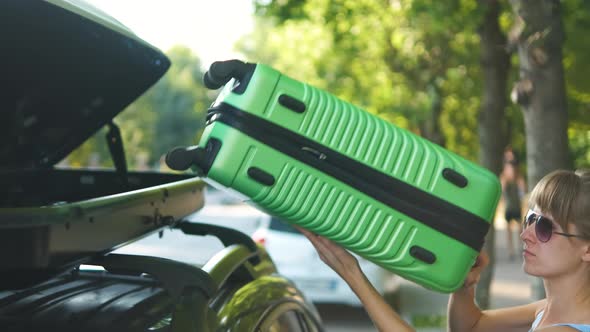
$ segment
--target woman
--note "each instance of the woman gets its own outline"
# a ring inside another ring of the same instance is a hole
[[[503,309],[482,311],[474,303],[475,287],[481,272],[488,262],[487,254],[482,253],[460,289],[450,295],[448,311],[448,326],[450,331],[540,331],[555,332],[590,331],[590,170],[575,171],[556,171],[546,176],[536,185],[531,194],[529,204],[530,209],[524,220],[524,229],[520,236],[524,244],[524,271],[531,275],[543,278],[547,298],[527,305]],[[338,273],[348,284],[363,303],[370,317],[380,331],[415,331],[387,303],[364,276],[355,258],[343,248],[324,238],[301,229],[318,251],[322,260]]]
[[[500,175],[500,180],[502,188],[502,196],[504,205],[506,225],[507,243],[508,252],[510,261],[515,260],[515,240],[513,240],[513,236],[512,225],[517,226],[518,234],[522,232],[522,226],[520,223],[522,219],[521,210],[522,209],[521,202],[526,190],[526,185],[523,177],[520,175],[518,167],[518,161],[513,153],[505,153],[504,167]]]

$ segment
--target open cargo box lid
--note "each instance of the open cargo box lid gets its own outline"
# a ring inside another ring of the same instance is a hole
[[[162,52],[140,39],[117,21],[84,2],[71,0],[0,1],[0,38],[2,45],[0,68],[2,75],[0,82],[0,181],[3,185],[0,191],[0,258],[1,290],[26,287],[141,237],[174,223],[203,206],[203,182],[189,174],[166,174],[154,172],[127,172],[124,160],[114,160],[118,172],[99,170],[72,170],[52,169],[56,164],[114,117],[158,80],[170,66],[170,62]]]
[[[65,0],[44,1],[0,1],[0,39],[2,43],[0,97],[1,116],[0,127],[0,168],[46,168],[56,164],[102,127],[153,84],[166,72],[170,65],[168,58],[160,51],[139,38],[119,22],[83,1]]]

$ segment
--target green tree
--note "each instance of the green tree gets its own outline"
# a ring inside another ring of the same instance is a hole
[[[524,113],[527,150],[528,182],[530,186],[534,186],[543,176],[556,169],[573,167],[568,152],[568,142],[567,131],[568,123],[567,100],[563,62],[563,46],[565,39],[565,33],[562,21],[560,0],[549,1],[511,0],[516,17],[515,39],[517,44],[520,72],[520,80],[515,84],[512,94],[512,99],[521,106]]]
[[[510,67],[510,55],[507,49],[507,39],[500,25],[501,5],[498,1],[493,0],[479,3],[485,11],[480,28],[480,64],[482,72],[483,92],[481,106],[478,118],[478,127],[480,150],[479,163],[496,174],[500,174],[502,167],[502,155],[508,140],[508,134],[506,126],[507,90]],[[495,257],[495,230],[492,226],[486,237],[484,249],[489,255],[491,264],[482,272],[481,279],[477,286],[476,297],[479,305],[483,308],[488,308],[490,304],[490,288],[493,277]]]
[[[479,105],[478,95],[481,87],[477,80],[477,53],[469,51],[477,48],[476,19],[482,13],[473,1],[454,1],[449,4],[426,0],[406,1],[334,1],[318,0],[292,1],[257,1],[258,14],[265,19],[259,26],[258,35],[242,42],[242,48],[250,58],[266,62],[291,75],[325,89],[350,102],[451,149],[474,161],[477,155],[476,116]]]
[[[589,7],[587,2],[575,1],[563,2],[556,0],[533,1],[529,0],[510,0],[516,18],[513,37],[518,50],[520,77],[514,87],[511,95],[514,102],[520,105],[524,115],[527,153],[528,182],[530,191],[542,177],[555,169],[571,169],[574,165],[573,155],[576,163],[584,164],[588,155],[587,150],[590,145],[588,132],[590,128],[587,94],[580,92],[588,88],[588,81],[579,76],[588,74],[587,65],[583,64],[583,57],[588,55],[588,43],[581,43],[573,36],[574,43],[566,44],[566,34],[575,36],[587,33],[590,26]],[[533,295],[539,299],[545,297],[543,285],[538,279],[533,290]],[[575,26],[563,24],[570,20],[575,22]],[[574,145],[574,150],[569,150],[570,141]],[[568,106],[573,108],[568,113]]]
[[[562,14],[566,39],[563,48],[563,60],[567,98],[567,103],[569,118],[568,132],[570,155],[575,168],[590,167],[590,79],[590,67],[588,63],[590,59],[590,44],[585,37],[590,31],[590,2],[582,0],[570,0],[562,2]]]

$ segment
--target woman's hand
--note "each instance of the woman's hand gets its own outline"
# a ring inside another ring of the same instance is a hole
[[[479,282],[481,274],[483,270],[489,263],[489,257],[485,251],[481,251],[465,280],[462,288],[468,289],[474,286]]]
[[[300,227],[295,226],[303,235],[307,237],[316,249],[321,259],[344,279],[361,301],[365,309],[379,331],[397,331],[401,332],[410,331],[416,331],[410,326],[400,317],[384,299],[378,291],[373,287],[360,268],[358,261],[352,254],[337,244],[323,237],[317,235]]]
[[[481,319],[483,314],[479,307],[475,303],[475,285],[479,282],[482,270],[489,264],[489,257],[483,250],[478,256],[474,264],[465,279],[462,287],[457,290],[449,297],[448,312],[448,331],[472,331]],[[502,329],[490,330],[493,331]]]
[[[337,244],[323,237],[309,231],[298,226],[295,226],[302,234],[308,238],[317,251],[322,261],[325,263],[345,280],[350,280],[356,273],[360,272],[358,261],[352,254]]]

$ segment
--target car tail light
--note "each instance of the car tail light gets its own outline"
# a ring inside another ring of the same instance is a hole
[[[252,239],[257,243],[264,246],[266,243],[266,230],[262,229],[259,229],[252,234]]]

